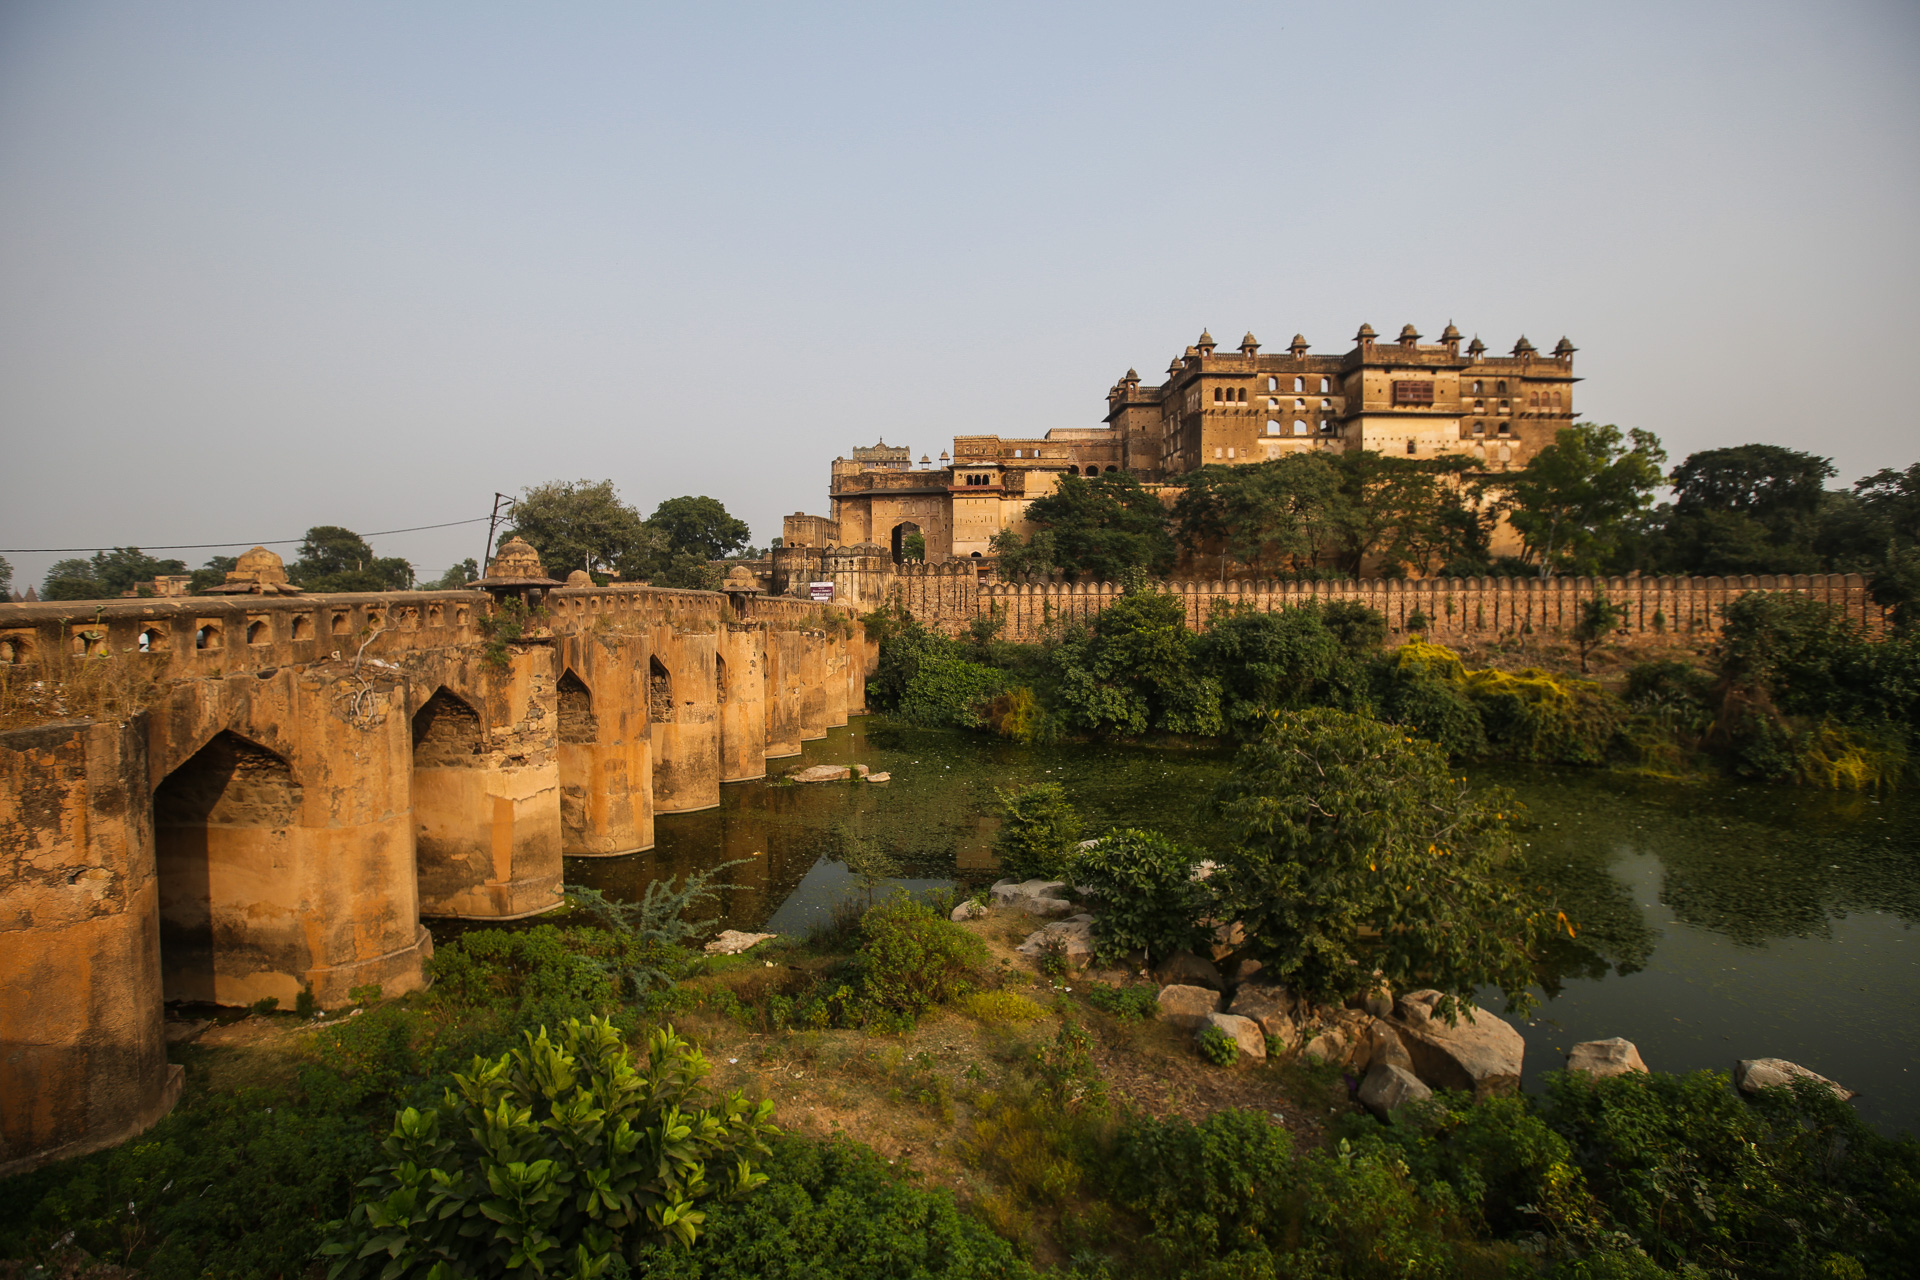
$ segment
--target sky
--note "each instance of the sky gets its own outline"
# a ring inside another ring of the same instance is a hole
[[[880,438],[936,457],[956,433],[1027,434],[1100,424],[1106,389],[1131,365],[1153,381],[1204,326],[1226,346],[1250,330],[1272,348],[1303,332],[1319,353],[1344,353],[1360,323],[1436,335],[1449,320],[1504,353],[1518,337],[1575,342],[1583,417],[1656,432],[1675,461],[1698,449],[1763,440],[1832,457],[1841,482],[1920,459],[1920,411],[1906,394],[1920,293],[1920,4],[1901,2],[1485,4],[875,4],[121,3],[0,1],[0,549],[266,542],[329,523],[371,532],[485,517],[494,495],[555,479],[610,479],[642,513],[680,493],[718,497],[767,544],[789,511],[825,513],[829,460]],[[483,547],[485,523],[373,538],[429,578]],[[21,588],[57,555],[6,549]]]

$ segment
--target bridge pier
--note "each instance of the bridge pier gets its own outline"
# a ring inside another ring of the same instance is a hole
[[[650,849],[654,846],[652,752],[645,687],[649,654],[645,636],[636,633],[604,631],[556,638],[562,671],[559,701],[559,770],[562,853],[568,856],[612,856]]]
[[[718,639],[716,631],[684,631],[668,625],[654,627],[650,671],[650,714],[653,743],[653,802],[655,815],[695,811],[718,806],[720,777],[718,709],[715,704]]]
[[[800,659],[801,683],[800,710],[801,735],[803,742],[826,738],[829,721],[825,684],[827,677],[825,636],[817,631],[809,630],[800,633],[801,646]]]
[[[799,755],[802,750],[802,713],[803,690],[801,671],[804,659],[804,634],[798,631],[782,630],[770,632],[767,637],[765,691],[765,759],[776,759]]]
[[[181,1092],[182,1068],[168,1064],[164,1043],[157,881],[147,795],[143,724],[62,723],[0,734],[0,859],[8,890],[0,900],[0,955],[5,959],[0,990],[0,1177],[112,1145],[145,1130],[169,1110]]]
[[[751,780],[766,777],[767,726],[766,685],[766,631],[756,625],[727,624],[717,637],[720,650],[716,672],[716,696],[719,729],[718,746],[720,781],[726,783]]]

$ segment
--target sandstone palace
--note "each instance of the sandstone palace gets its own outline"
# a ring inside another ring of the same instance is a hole
[[[1345,355],[1313,355],[1300,334],[1280,353],[1266,355],[1250,332],[1235,351],[1221,353],[1207,332],[1169,364],[1164,382],[1150,387],[1132,369],[1108,391],[1104,427],[1051,429],[1044,437],[959,436],[937,466],[901,447],[858,448],[832,464],[829,516],[791,515],[783,523],[784,544],[821,548],[878,544],[900,558],[904,538],[919,532],[929,561],[985,557],[993,535],[1008,527],[1022,532],[1026,504],[1052,491],[1061,475],[1127,471],[1149,484],[1178,486],[1182,475],[1207,465],[1238,465],[1307,450],[1371,450],[1404,456],[1471,455],[1491,472],[1521,466],[1573,419],[1573,346],[1564,337],[1544,356],[1523,336],[1506,357],[1490,357],[1478,337],[1465,345],[1451,322],[1431,345],[1409,324],[1394,343],[1380,343],[1372,326],[1363,324]]]

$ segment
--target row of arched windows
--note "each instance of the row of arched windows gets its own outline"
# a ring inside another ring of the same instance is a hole
[[[1292,378],[1292,390],[1296,393],[1307,392],[1309,379],[1299,376]],[[1266,390],[1272,392],[1280,390],[1280,379],[1275,376],[1269,376],[1266,381]],[[1330,380],[1324,376],[1317,380],[1319,394],[1327,394],[1330,389]]]

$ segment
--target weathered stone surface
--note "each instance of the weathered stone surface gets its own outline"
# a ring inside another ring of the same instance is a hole
[[[1584,1042],[1574,1045],[1568,1056],[1567,1070],[1585,1072],[1596,1077],[1607,1077],[1648,1070],[1635,1045],[1621,1037]]]
[[[1261,1025],[1250,1018],[1228,1013],[1211,1013],[1201,1023],[1198,1030],[1203,1033],[1207,1026],[1215,1027],[1234,1040],[1240,1052],[1245,1055],[1262,1060],[1266,1059],[1265,1033]]]
[[[1388,1022],[1376,1018],[1369,1024],[1366,1034],[1366,1055],[1368,1070],[1385,1063],[1411,1073],[1415,1070],[1412,1058],[1398,1034]]]
[[[705,945],[704,949],[708,954],[725,955],[739,954],[764,941],[779,936],[771,933],[751,933],[728,929],[723,931]]]
[[[1432,1097],[1432,1090],[1408,1069],[1388,1061],[1378,1061],[1369,1068],[1360,1086],[1358,1097],[1363,1106],[1383,1122],[1391,1123],[1394,1112],[1409,1103]]]
[[[1432,1013],[1442,993],[1428,990],[1409,993],[1399,999],[1393,1024],[1411,1056],[1418,1076],[1433,1088],[1473,1092],[1478,1097],[1513,1091],[1518,1087],[1524,1055],[1524,1042],[1518,1031],[1495,1014],[1471,1005],[1461,1008],[1452,1027]]]
[[[1075,911],[1073,904],[1061,895],[1067,886],[1065,881],[1032,879],[1022,882],[1002,880],[991,887],[990,894],[994,907],[1041,917],[1070,915]]]
[[[975,919],[983,918],[990,912],[986,904],[968,901],[955,906],[950,914],[950,919],[957,923]]]
[[[884,784],[890,782],[890,772],[878,772],[863,775],[865,781],[874,784]]]
[[[797,783],[815,783],[850,780],[852,772],[848,767],[831,765],[817,765],[788,774],[790,780]]]
[[[1754,1093],[1764,1088],[1790,1085],[1795,1077],[1805,1078],[1827,1086],[1843,1101],[1856,1097],[1854,1092],[1823,1076],[1797,1064],[1777,1057],[1738,1061],[1734,1075],[1736,1086],[1744,1093]]]
[[[1225,984],[1217,968],[1211,960],[1189,953],[1181,953],[1165,959],[1155,971],[1156,978],[1163,984],[1190,985],[1207,987],[1217,992],[1224,989]]]
[[[1219,1011],[1220,993],[1204,987],[1176,984],[1171,984],[1163,987],[1157,998],[1161,1019],[1174,1025],[1196,1028],[1210,1015]]]
[[[1359,1008],[1374,1018],[1387,1018],[1394,1010],[1394,1001],[1390,987],[1383,983],[1372,991],[1363,996],[1359,1003]]]
[[[1259,1023],[1265,1033],[1289,1042],[1290,1047],[1298,1044],[1298,1032],[1293,1019],[1294,999],[1284,987],[1253,984],[1245,984],[1235,991],[1227,1010],[1233,1014],[1250,1018]]]
[[[1037,957],[1051,945],[1050,939],[1058,939],[1068,959],[1076,965],[1083,965],[1092,957],[1093,945],[1091,930],[1094,916],[1082,913],[1061,921],[1056,921],[1031,934],[1017,949],[1021,954]]]
[[[1306,1042],[1303,1050],[1307,1055],[1361,1071],[1367,1068],[1368,1032],[1374,1020],[1362,1011],[1342,1009],[1325,1013],[1316,1026],[1304,1028],[1301,1033]]]

